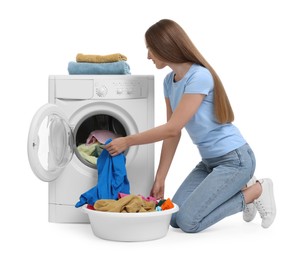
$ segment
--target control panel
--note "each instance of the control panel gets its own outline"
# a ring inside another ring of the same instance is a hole
[[[125,80],[117,79],[108,80],[104,79],[95,79],[94,86],[94,99],[131,99],[146,98],[148,94],[148,86],[147,81],[140,79],[128,79],[130,80],[124,79]]]

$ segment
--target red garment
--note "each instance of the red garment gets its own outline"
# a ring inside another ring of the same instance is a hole
[[[88,204],[87,207],[87,209],[94,210],[95,210],[93,206]]]

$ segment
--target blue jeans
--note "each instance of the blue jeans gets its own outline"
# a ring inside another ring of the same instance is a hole
[[[172,201],[177,204],[180,208],[178,212],[173,214],[171,220],[170,225],[175,228],[180,228],[184,231],[190,233],[199,232],[216,223],[226,217],[240,212],[244,209],[245,205],[244,197],[241,191],[254,174],[256,163],[255,157],[252,150],[247,143],[241,147],[222,156],[215,158],[203,159],[187,177],[181,185],[173,197]]]

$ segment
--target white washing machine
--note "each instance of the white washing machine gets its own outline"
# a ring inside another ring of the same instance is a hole
[[[40,108],[32,119],[28,139],[28,155],[30,164],[33,171],[41,180],[49,182],[49,221],[61,223],[89,223],[88,216],[79,208],[75,208],[75,204],[79,201],[79,196],[97,184],[97,166],[83,158],[77,148],[85,142],[91,132],[97,130],[106,130],[122,136],[133,134],[146,130],[154,126],[154,77],[150,75],[56,75],[49,77],[49,102]],[[149,196],[154,178],[154,144],[134,146],[125,151],[127,176],[130,184],[130,193]]]

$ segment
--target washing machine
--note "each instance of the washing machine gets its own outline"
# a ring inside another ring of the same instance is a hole
[[[28,156],[30,165],[35,175],[43,181],[48,182],[49,221],[59,223],[89,223],[88,217],[80,209],[74,206],[79,200],[80,195],[97,185],[97,167],[94,162],[86,159],[78,148],[86,143],[88,136],[95,130],[109,131],[119,136],[126,136],[147,130],[154,126],[154,75],[50,75],[49,80],[49,86],[48,103],[44,105],[37,111],[32,120],[29,131],[28,140]],[[154,179],[154,144],[132,146],[125,152],[127,176],[130,184],[130,193],[149,196]]]

